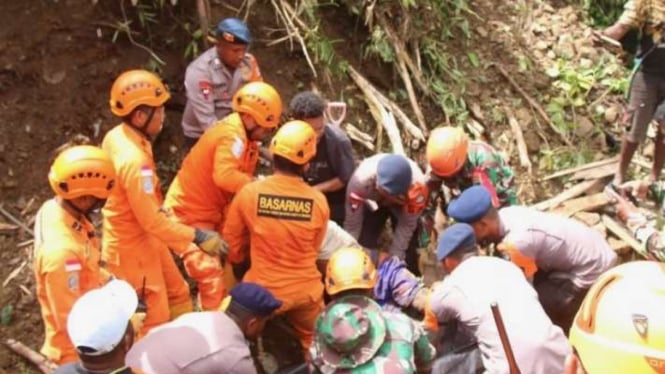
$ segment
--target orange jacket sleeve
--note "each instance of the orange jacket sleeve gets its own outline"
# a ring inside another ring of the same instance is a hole
[[[128,167],[124,177],[118,178],[125,184],[124,187],[127,193],[128,202],[136,219],[144,230],[161,241],[178,254],[186,250],[189,245],[194,239],[194,228],[172,221],[160,207],[161,203],[155,189],[160,187],[154,185],[158,180],[154,176],[154,170],[150,169],[134,167]]]
[[[531,279],[538,269],[534,259],[526,256],[521,252],[519,250],[515,244],[503,242],[499,244],[498,243],[497,248],[499,251],[507,253],[510,257],[511,261],[521,269],[525,274],[527,278]]]
[[[228,260],[234,264],[242,263],[246,258],[249,246],[249,232],[246,220],[244,207],[247,206],[249,198],[248,188],[244,188],[237,193],[233,199],[228,211],[226,220],[223,231],[223,236],[229,247]]]
[[[252,181],[252,176],[241,171],[241,162],[243,162],[244,152],[249,145],[246,139],[233,131],[233,127],[229,126],[224,133],[215,149],[213,168],[213,179],[216,186],[226,192],[234,194],[245,185]]]

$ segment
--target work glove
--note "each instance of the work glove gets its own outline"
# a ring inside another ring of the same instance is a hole
[[[195,237],[193,242],[203,251],[210,255],[215,257],[219,257],[224,260],[228,254],[228,247],[227,243],[223,240],[219,234],[213,231],[198,229],[198,227],[195,231]]]

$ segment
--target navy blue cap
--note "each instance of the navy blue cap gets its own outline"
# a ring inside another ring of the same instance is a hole
[[[470,223],[471,224],[481,219],[492,207],[491,195],[485,187],[479,185],[475,185],[463,191],[462,194],[450,202],[447,209],[447,215],[458,222]]]
[[[271,314],[282,305],[282,302],[274,297],[270,291],[263,287],[257,284],[248,282],[241,282],[232,288],[230,292],[231,301],[240,305],[258,316],[267,316]]]
[[[412,177],[412,169],[406,157],[395,154],[390,154],[385,156],[378,162],[377,171],[377,182],[379,186],[391,195],[401,195],[406,193],[411,185]]]
[[[463,223],[456,223],[443,231],[438,240],[437,253],[437,258],[440,262],[453,252],[459,249],[470,249],[476,247],[476,241],[473,228],[469,224]]]
[[[231,43],[238,44],[250,44],[251,40],[251,35],[249,30],[243,21],[237,18],[226,18],[219,22],[216,31],[216,36]]]

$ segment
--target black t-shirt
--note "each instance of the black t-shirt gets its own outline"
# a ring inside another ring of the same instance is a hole
[[[324,134],[317,145],[317,152],[310,162],[310,166],[308,171],[305,175],[306,182],[310,185],[315,185],[337,177],[346,184],[351,177],[355,168],[355,165],[351,143],[347,135],[340,129],[335,126],[326,125],[324,129]],[[331,210],[331,218],[336,221],[343,220],[343,214],[346,189],[342,188],[343,189],[325,194]]]
[[[660,36],[660,32],[656,32],[656,28],[661,27],[660,25],[656,26],[648,24],[643,27],[640,41],[640,45],[638,53],[638,57],[643,58],[640,68],[644,73],[653,74],[665,77],[665,40]]]
[[[81,365],[79,361],[75,363],[71,363],[60,366],[53,374],[93,374],[92,372],[85,370]],[[120,368],[115,371],[111,372],[111,374],[135,374],[129,367],[123,367],[125,368]]]

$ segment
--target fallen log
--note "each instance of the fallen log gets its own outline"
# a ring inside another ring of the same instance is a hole
[[[595,168],[579,171],[573,174],[570,179],[573,180],[587,180],[603,178],[610,176],[616,173],[618,166],[618,162],[600,166]]]
[[[601,219],[600,214],[596,213],[586,212],[582,211],[575,214],[573,217],[574,218],[584,223],[585,225],[590,226],[594,226],[600,223]]]
[[[604,191],[603,192],[566,201],[559,207],[551,212],[569,217],[579,212],[596,210],[613,202],[611,200]]]
[[[519,157],[521,166],[527,169],[528,174],[531,175],[532,173],[532,166],[531,162],[529,158],[528,150],[525,142],[523,133],[521,128],[519,124],[509,109],[505,108],[506,113],[508,116],[508,120],[516,142]]]
[[[349,66],[349,74],[363,94],[365,101],[370,109],[370,113],[379,127],[383,127],[385,129],[394,151],[397,153],[405,154],[399,131],[393,117],[390,116],[383,104],[379,99],[376,90],[372,89],[371,84],[353,68]],[[377,142],[379,138],[377,135]]]
[[[24,358],[37,367],[42,373],[46,374],[50,374],[54,372],[58,367],[57,365],[40,354],[36,352],[22,343],[14,339],[5,339],[5,345],[12,351],[20,356]]]
[[[375,147],[374,146],[374,140],[372,136],[360,130],[351,124],[347,123],[344,128],[349,137],[353,140],[359,143],[371,151],[374,151]]]
[[[593,162],[583,165],[559,171],[549,175],[541,179],[541,181],[545,181],[576,173],[577,172],[609,164],[618,162],[619,158],[617,156],[607,159]]]
[[[411,136],[420,141],[425,142],[426,140],[425,136],[421,129],[411,121],[396,103],[386,97],[356,70],[351,66],[348,67],[348,72],[357,85],[361,85],[359,82],[362,82],[362,85],[367,91],[371,92],[371,95],[377,99],[381,104],[392,112],[399,121],[403,124],[406,131],[410,133]]]
[[[576,185],[575,185],[559,194],[554,197],[536,204],[531,207],[543,211],[549,210],[555,208],[566,201],[574,198],[583,194],[588,191],[589,191],[603,184],[601,180],[596,180],[594,181],[584,181]]]
[[[644,257],[646,257],[644,246],[640,242],[636,240],[630,232],[621,224],[611,217],[602,214],[601,218],[603,223],[607,228],[611,232],[620,239],[625,242],[634,250],[639,254]]]
[[[617,252],[619,254],[623,255],[628,253],[628,252],[632,250],[632,247],[627,243],[623,240],[612,237],[610,237],[607,241],[613,251]]]
[[[563,140],[565,144],[572,147],[573,145],[566,135],[559,129],[555,126],[547,114],[541,106],[530,96],[526,93],[522,87],[518,85],[505,69],[497,64],[492,64],[499,72],[511,85],[527,102],[542,118],[557,135]]]

